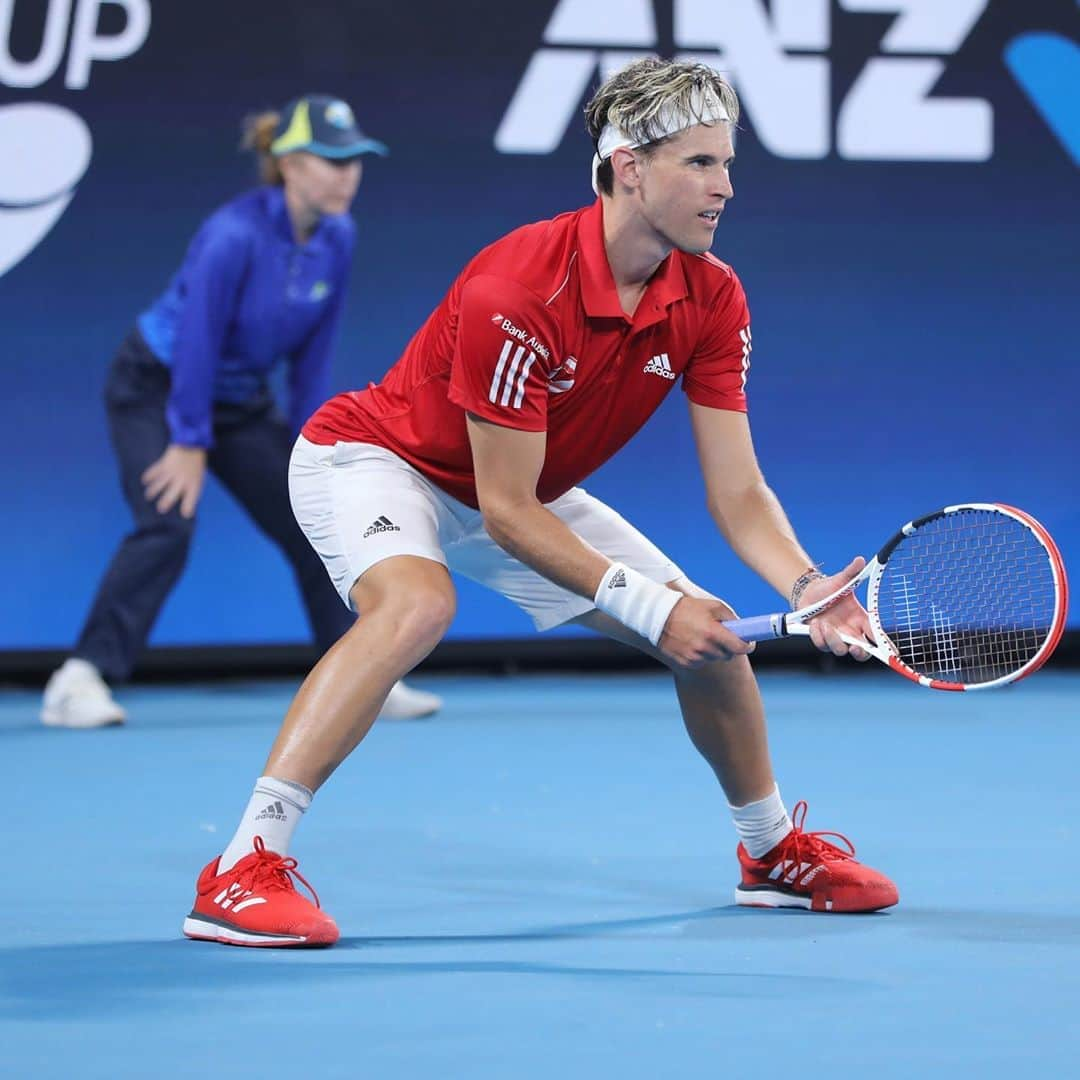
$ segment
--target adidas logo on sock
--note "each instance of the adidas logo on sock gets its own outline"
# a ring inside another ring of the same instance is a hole
[[[627,587],[627,581],[624,569],[619,569],[608,582],[608,588],[611,589]]]
[[[399,526],[395,525],[386,516],[379,516],[368,528],[363,534],[364,539],[374,534],[392,531],[401,531]]]
[[[268,805],[257,815],[255,820],[259,821],[268,819],[282,821],[286,821],[286,815],[282,804],[279,800],[275,800],[274,802]]]

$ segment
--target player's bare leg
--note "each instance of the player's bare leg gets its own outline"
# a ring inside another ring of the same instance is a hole
[[[768,749],[764,709],[753,673],[746,657],[714,661],[693,669],[677,667],[655,647],[620,623],[599,611],[594,611],[577,618],[576,622],[655,657],[672,670],[685,725],[692,741],[716,775],[730,804],[740,806],[761,799],[773,792],[775,785]],[[685,578],[669,585],[689,595],[702,597],[707,595]]]
[[[597,610],[574,621],[654,656],[672,670],[685,725],[692,742],[715,772],[725,792],[740,839],[737,855],[742,876],[735,897],[740,904],[765,907],[799,907],[819,911],[870,911],[893,905],[899,900],[896,886],[884,875],[854,860],[854,848],[844,836],[831,833],[846,846],[837,846],[819,834],[802,832],[807,803],[797,803],[793,823],[781,800],[773,775],[768,749],[763,704],[747,657],[714,661],[693,669],[676,666],[649,642]],[[684,578],[668,585],[695,597],[708,595]]]
[[[455,613],[455,593],[449,574],[439,562],[413,556],[396,556],[377,563],[358,579],[350,593],[355,609],[363,613],[354,625],[320,660],[305,680],[290,707],[266,763],[265,775],[291,780],[315,792],[367,734],[393,684],[414,668],[443,637]]]
[[[302,880],[295,860],[286,856],[293,832],[317,790],[369,731],[391,687],[431,651],[444,634],[454,614],[455,594],[448,572],[440,563],[412,556],[398,556],[381,561],[364,573],[352,589],[352,599],[363,616],[318,662],[303,683],[290,708],[238,828],[223,854],[205,867],[199,877],[194,905],[184,923],[184,934],[195,939],[262,947],[306,947],[332,945],[340,935],[334,920],[322,910],[312,889],[314,903],[298,893],[291,878]]]

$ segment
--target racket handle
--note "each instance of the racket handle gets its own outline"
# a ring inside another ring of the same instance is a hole
[[[772,614],[727,621],[723,622],[723,626],[730,630],[745,641],[750,642],[783,637],[787,635],[786,620],[784,614]]]

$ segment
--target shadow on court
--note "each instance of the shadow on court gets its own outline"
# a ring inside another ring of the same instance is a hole
[[[651,967],[565,963],[517,958],[384,960],[359,960],[358,954],[394,949],[483,946],[482,955],[490,958],[493,946],[542,942],[548,937],[541,931],[521,934],[417,936],[346,939],[330,950],[250,950],[174,939],[0,949],[0,968],[3,972],[0,1012],[9,1019],[49,1021],[94,1019],[99,1017],[174,1010],[180,1001],[189,1001],[196,986],[201,1008],[224,995],[272,991],[278,980],[287,980],[290,994],[314,992],[327,996],[345,992],[360,979],[368,990],[381,979],[422,976],[514,976],[639,985],[647,991],[728,997],[800,998],[808,994],[850,994],[875,985],[869,980],[820,975],[776,974],[659,966]]]
[[[989,912],[972,910],[918,909],[901,911],[896,915],[904,927],[911,929],[916,935],[951,940],[956,942],[1022,944],[1047,947],[1080,946],[1080,915],[1045,914],[1028,912]]]

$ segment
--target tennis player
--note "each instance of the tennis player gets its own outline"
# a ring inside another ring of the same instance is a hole
[[[185,566],[207,469],[212,471],[292,565],[318,649],[325,652],[351,625],[355,617],[344,608],[290,510],[287,479],[291,446],[303,423],[329,393],[332,355],[354,252],[355,225],[348,214],[361,178],[361,155],[387,152],[384,145],[362,133],[344,100],[310,94],[249,121],[244,142],[257,153],[263,184],[238,196],[206,218],[166,291],[140,316],[115,357],[106,385],[106,405],[124,491],[136,528],[122,540],[102,580],[72,656],[49,678],[42,704],[41,721],[53,727],[92,728],[124,723],[125,713],[108,686],[128,679],[160,610]],[[399,683],[391,691],[383,712],[400,718],[431,714],[442,704],[436,696]],[[283,417],[268,386],[271,369],[282,359],[290,365],[288,415]]]
[[[839,912],[869,911],[894,905],[899,895],[891,880],[858,862],[846,837],[804,831],[805,802],[788,815],[771,768],[762,704],[747,656],[752,648],[720,625],[732,609],[697,586],[635,527],[577,485],[635,435],[679,380],[686,393],[710,510],[722,535],[743,560],[795,606],[826,595],[859,572],[861,558],[831,577],[815,570],[758,468],[747,419],[745,388],[751,344],[749,313],[734,270],[709,254],[720,215],[730,198],[737,95],[712,69],[699,64],[648,59],[632,62],[602,85],[586,110],[598,200],[588,208],[517,229],[476,255],[379,385],[331,399],[306,424],[292,454],[290,481],[294,511],[340,594],[361,618],[315,667],[293,701],[232,842],[202,871],[184,931],[189,937],[247,945],[327,945],[339,937],[335,921],[293,887],[296,862],[287,856],[293,831],[316,791],[366,735],[390,686],[429,653],[448,628],[456,604],[449,569],[492,587],[523,607],[540,630],[575,622],[637,647],[670,666],[689,737],[720,779],[738,834],[739,904]],[[850,651],[837,634],[868,635],[866,612],[849,596],[814,620],[812,639],[838,656]]]

